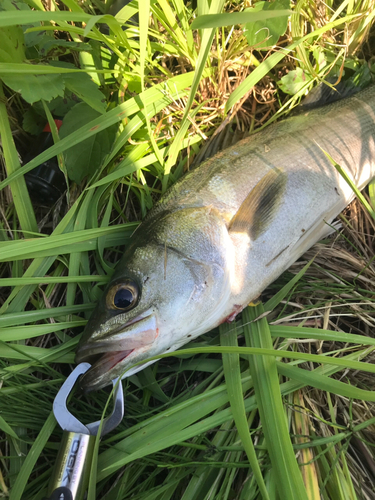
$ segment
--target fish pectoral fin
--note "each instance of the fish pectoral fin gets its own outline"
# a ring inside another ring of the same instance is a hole
[[[230,232],[247,233],[252,241],[256,240],[269,226],[277,213],[283,198],[286,186],[287,174],[279,169],[276,168],[269,171],[256,185],[247,196],[230,222],[228,229]]]

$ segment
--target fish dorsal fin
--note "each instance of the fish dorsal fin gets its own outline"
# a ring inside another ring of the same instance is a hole
[[[282,201],[285,190],[287,177],[286,173],[279,169],[275,168],[267,173],[256,185],[247,196],[230,222],[228,228],[230,232],[244,233],[248,233],[251,240],[255,240],[269,227],[277,212]]]
[[[363,89],[364,87],[359,85],[352,78],[348,80],[339,82],[336,85],[337,77],[330,78],[330,77],[325,80],[329,83],[334,85],[328,85],[324,82],[320,83],[317,87],[313,88],[305,98],[301,104],[296,109],[296,111],[305,112],[312,109],[321,107],[354,95]]]

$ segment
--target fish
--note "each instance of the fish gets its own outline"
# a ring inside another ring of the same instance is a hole
[[[178,349],[189,341],[227,321],[233,321],[236,315],[306,251],[332,231],[332,221],[354,198],[353,190],[333,165],[326,153],[343,169],[359,189],[363,189],[375,174],[375,85],[349,97],[318,108],[308,109],[270,126],[211,157],[177,181],[154,206],[135,232],[99,302],[87,324],[77,349],[76,362],[88,361],[93,367],[82,377],[81,386],[88,391],[100,389],[116,378],[131,376],[155,361],[148,358]]]

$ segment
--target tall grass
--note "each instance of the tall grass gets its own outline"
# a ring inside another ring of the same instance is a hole
[[[321,2],[297,1],[290,7],[280,3],[279,11],[245,12],[245,2],[185,2],[181,0],[133,1],[116,13],[115,6],[100,1],[49,3],[32,0],[14,5],[3,0],[0,4],[0,40],[14,40],[7,53],[0,50],[0,131],[3,156],[0,197],[0,356],[2,385],[0,393],[0,428],[4,434],[1,447],[0,492],[12,500],[43,499],[62,434],[52,415],[52,400],[74,364],[74,353],[81,331],[132,232],[160,195],[190,167],[203,143],[225,121],[233,120],[239,131],[255,131],[286,113],[318,82],[330,76],[371,78],[372,65],[374,1]],[[342,218],[344,227],[332,250],[330,240],[316,249],[295,266],[264,293],[265,305],[250,306],[237,322],[201,336],[178,355],[166,358],[125,381],[126,415],[121,425],[100,444],[96,471],[90,478],[89,498],[151,500],[184,499],[373,499],[374,484],[373,351],[373,220],[355,203]],[[53,207],[40,206],[30,199],[23,175],[57,155],[69,189]],[[244,25],[252,20],[265,24],[287,16],[287,28],[269,48],[249,42]],[[105,390],[72,403],[80,420],[87,422],[100,417],[108,397]],[[39,122],[50,123],[55,141],[51,147],[20,163],[37,139],[28,140],[31,134],[39,135]],[[65,114],[61,131],[54,128],[53,115]]]

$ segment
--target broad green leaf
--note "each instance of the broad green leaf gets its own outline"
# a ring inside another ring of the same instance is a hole
[[[69,178],[79,184],[85,177],[91,177],[101,165],[104,158],[110,151],[116,134],[117,125],[113,125],[72,147],[68,149],[64,152],[66,167]],[[79,103],[68,112],[64,119],[63,124],[60,129],[60,138],[63,139],[86,124],[99,117],[101,115],[85,103]]]
[[[50,101],[55,97],[64,95],[64,82],[60,74],[43,75],[41,74],[3,74],[1,78],[3,79],[4,83],[15,91],[21,93],[23,99],[31,104],[42,99],[46,101]]]
[[[25,53],[24,36],[22,30],[19,26],[0,27],[0,62],[10,62],[15,63],[24,61],[25,57]]]
[[[24,32],[24,36],[26,49],[30,49],[37,52],[37,48],[33,47],[37,46],[41,39],[55,40],[53,32],[49,31],[42,31],[40,26],[42,26],[40,22],[34,22],[36,23],[25,24],[21,26]],[[27,31],[33,28],[39,28],[35,31]],[[28,57],[29,60],[32,57]]]
[[[65,74],[63,77],[66,88],[72,93],[87,104],[98,112],[103,113],[106,108],[106,101],[104,95],[93,81],[87,73],[77,73],[75,74]]]
[[[20,0],[0,0],[0,10],[11,11],[15,11],[15,15],[19,11],[31,12],[30,7],[43,10],[43,6],[42,8],[38,7],[40,6],[30,5]],[[40,28],[41,24],[40,22],[35,22],[33,23],[23,24],[19,29],[23,30],[24,35],[24,39],[25,47],[28,48],[32,47],[37,44],[40,39],[42,35],[41,31],[37,31],[29,33],[25,33],[28,29],[37,27]],[[51,31],[48,35],[44,34],[44,36],[48,36],[50,40],[55,38]],[[17,62],[17,60],[14,60],[10,62]],[[18,25],[22,23],[14,23]]]
[[[140,94],[142,91],[141,78],[139,74],[127,72],[123,70],[121,65],[117,64],[114,65],[115,69],[118,69],[122,74],[126,82],[127,87],[129,91],[136,94]]]
[[[78,99],[75,93],[70,91],[65,88],[64,97],[58,97],[47,103],[48,109],[57,117],[63,117],[78,103]],[[42,110],[42,107],[40,103],[37,103],[34,105],[37,111]],[[43,116],[45,116],[44,108],[43,110]],[[65,75],[64,76],[64,82],[65,80]]]
[[[248,41],[250,47],[253,47],[257,49],[267,49],[277,43],[279,39],[286,31],[288,20],[288,15],[284,16],[281,15],[278,17],[247,23],[244,28],[244,32]],[[290,0],[276,0],[273,2],[257,2],[254,7],[245,10],[246,13],[267,12],[271,12],[284,9],[288,9],[290,6]]]
[[[24,114],[23,119],[22,126],[24,130],[30,134],[35,135],[39,135],[43,130],[46,124],[46,117],[41,115],[37,112],[33,106],[30,106]]]
[[[29,7],[26,3],[21,0],[0,0],[0,11],[11,11],[15,12],[23,10],[30,11]],[[14,24],[18,24],[20,23],[16,23]]]
[[[38,45],[40,54],[44,57],[51,56],[56,57],[57,53],[60,56],[70,53],[72,51],[91,51],[91,45],[87,43],[79,42],[72,42],[67,40],[63,40],[55,39],[49,36],[48,37],[44,37]]]
[[[297,93],[310,82],[313,80],[313,76],[309,73],[301,68],[296,68],[298,69],[290,71],[282,77],[279,83],[279,86],[284,93],[293,95]]]

